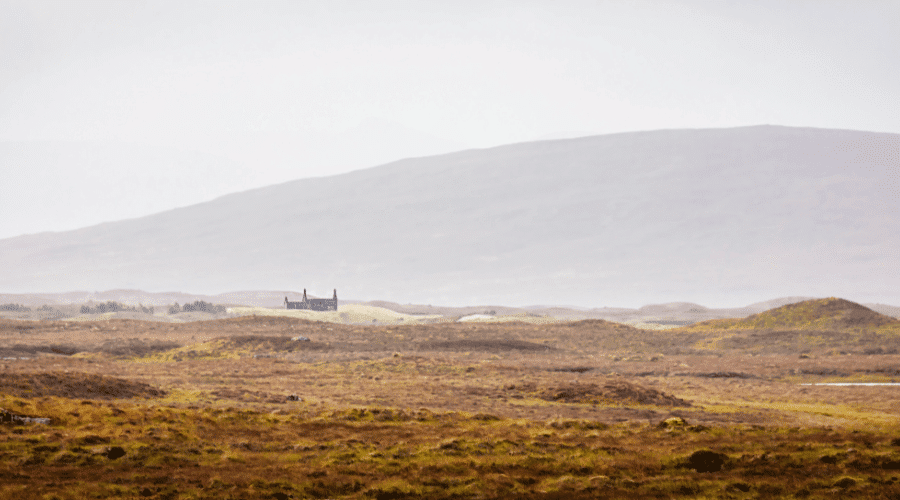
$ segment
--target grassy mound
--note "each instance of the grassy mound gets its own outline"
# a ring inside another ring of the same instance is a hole
[[[49,373],[4,373],[0,380],[0,393],[21,397],[39,397],[54,396],[78,399],[120,399],[140,397],[145,398],[152,398],[164,396],[165,392],[146,384],[113,377],[92,374],[51,372]]]
[[[664,393],[660,391],[621,380],[606,381],[601,385],[592,383],[586,384],[568,384],[547,390],[542,393],[542,399],[572,403],[615,404],[640,404],[662,406],[692,406],[687,401]]]
[[[718,330],[763,330],[770,329],[846,331],[869,330],[896,330],[900,325],[900,321],[885,315],[880,314],[862,305],[843,299],[831,297],[823,299],[816,299],[790,304],[740,319],[726,319],[705,321],[683,328],[687,331]]]
[[[547,387],[541,387],[532,382],[504,386],[504,393],[491,394],[489,390],[475,388],[469,389],[472,394],[502,397],[509,396],[528,396],[554,402],[592,404],[609,406],[630,405],[648,405],[674,407],[687,407],[692,406],[689,402],[654,389],[649,388],[622,380],[609,380],[602,383],[581,383],[564,384]]]
[[[145,359],[156,361],[179,361],[193,359],[206,359],[237,358],[266,353],[283,353],[299,351],[320,351],[333,349],[330,345],[321,342],[293,340],[299,337],[263,335],[238,335],[234,336],[217,338],[210,341],[176,348],[163,352],[146,356]]]

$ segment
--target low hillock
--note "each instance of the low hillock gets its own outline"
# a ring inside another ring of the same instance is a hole
[[[0,393],[29,398],[53,396],[81,399],[113,399],[142,397],[147,398],[159,397],[165,395],[165,391],[153,387],[147,384],[116,377],[85,373],[39,372],[41,373],[5,373],[0,380]]]
[[[687,331],[729,330],[805,330],[850,332],[873,331],[900,331],[900,320],[876,312],[860,304],[839,298],[832,297],[828,298],[808,300],[787,305],[752,315],[742,319],[726,319],[705,321],[683,328]]]

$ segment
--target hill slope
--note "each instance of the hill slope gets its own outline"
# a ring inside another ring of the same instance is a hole
[[[203,293],[253,289],[308,289],[313,294],[327,294],[335,287],[343,297],[454,305],[477,304],[532,304],[623,305],[686,300],[715,306],[789,295],[825,296],[833,294],[888,303],[900,303],[900,217],[895,149],[900,143],[898,134],[762,126],[728,129],[655,131],[527,143],[406,160],[338,176],[306,179],[225,196],[206,203],[152,215],[60,233],[47,233],[0,240],[0,290],[11,293],[138,288],[152,291],[187,290]]]

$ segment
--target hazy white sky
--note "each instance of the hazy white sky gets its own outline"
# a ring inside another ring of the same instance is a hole
[[[80,1],[0,0],[0,167],[5,175],[0,183],[0,237],[77,227],[194,203],[229,192],[300,178],[344,172],[405,157],[546,138],[665,128],[698,128],[769,124],[900,132],[900,2],[895,0],[661,1],[251,1]]]

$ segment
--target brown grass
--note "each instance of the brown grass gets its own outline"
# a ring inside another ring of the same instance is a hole
[[[548,421],[510,420],[483,414],[378,408],[331,409],[306,406],[275,413],[233,408],[189,408],[117,402],[100,403],[54,398],[24,400],[8,396],[0,398],[0,404],[22,412],[49,416],[53,424],[0,426],[0,496],[24,499],[39,498],[624,498],[722,497],[887,498],[900,494],[900,444],[889,430],[869,431],[823,428],[706,427],[693,425],[618,424],[610,426],[587,420],[552,419]]]
[[[827,381],[888,381],[900,378],[900,355],[890,353],[894,337],[867,330],[804,330],[800,346],[795,330],[645,331],[600,320],[553,324],[451,324],[388,326],[339,325],[273,317],[254,317],[170,325],[118,319],[105,322],[0,322],[0,348],[17,353],[15,360],[0,360],[0,407],[17,414],[51,419],[51,425],[0,425],[0,498],[625,498],[720,497],[885,498],[898,495],[900,388],[803,386],[799,383]],[[703,463],[719,464],[719,471],[700,472]]]

